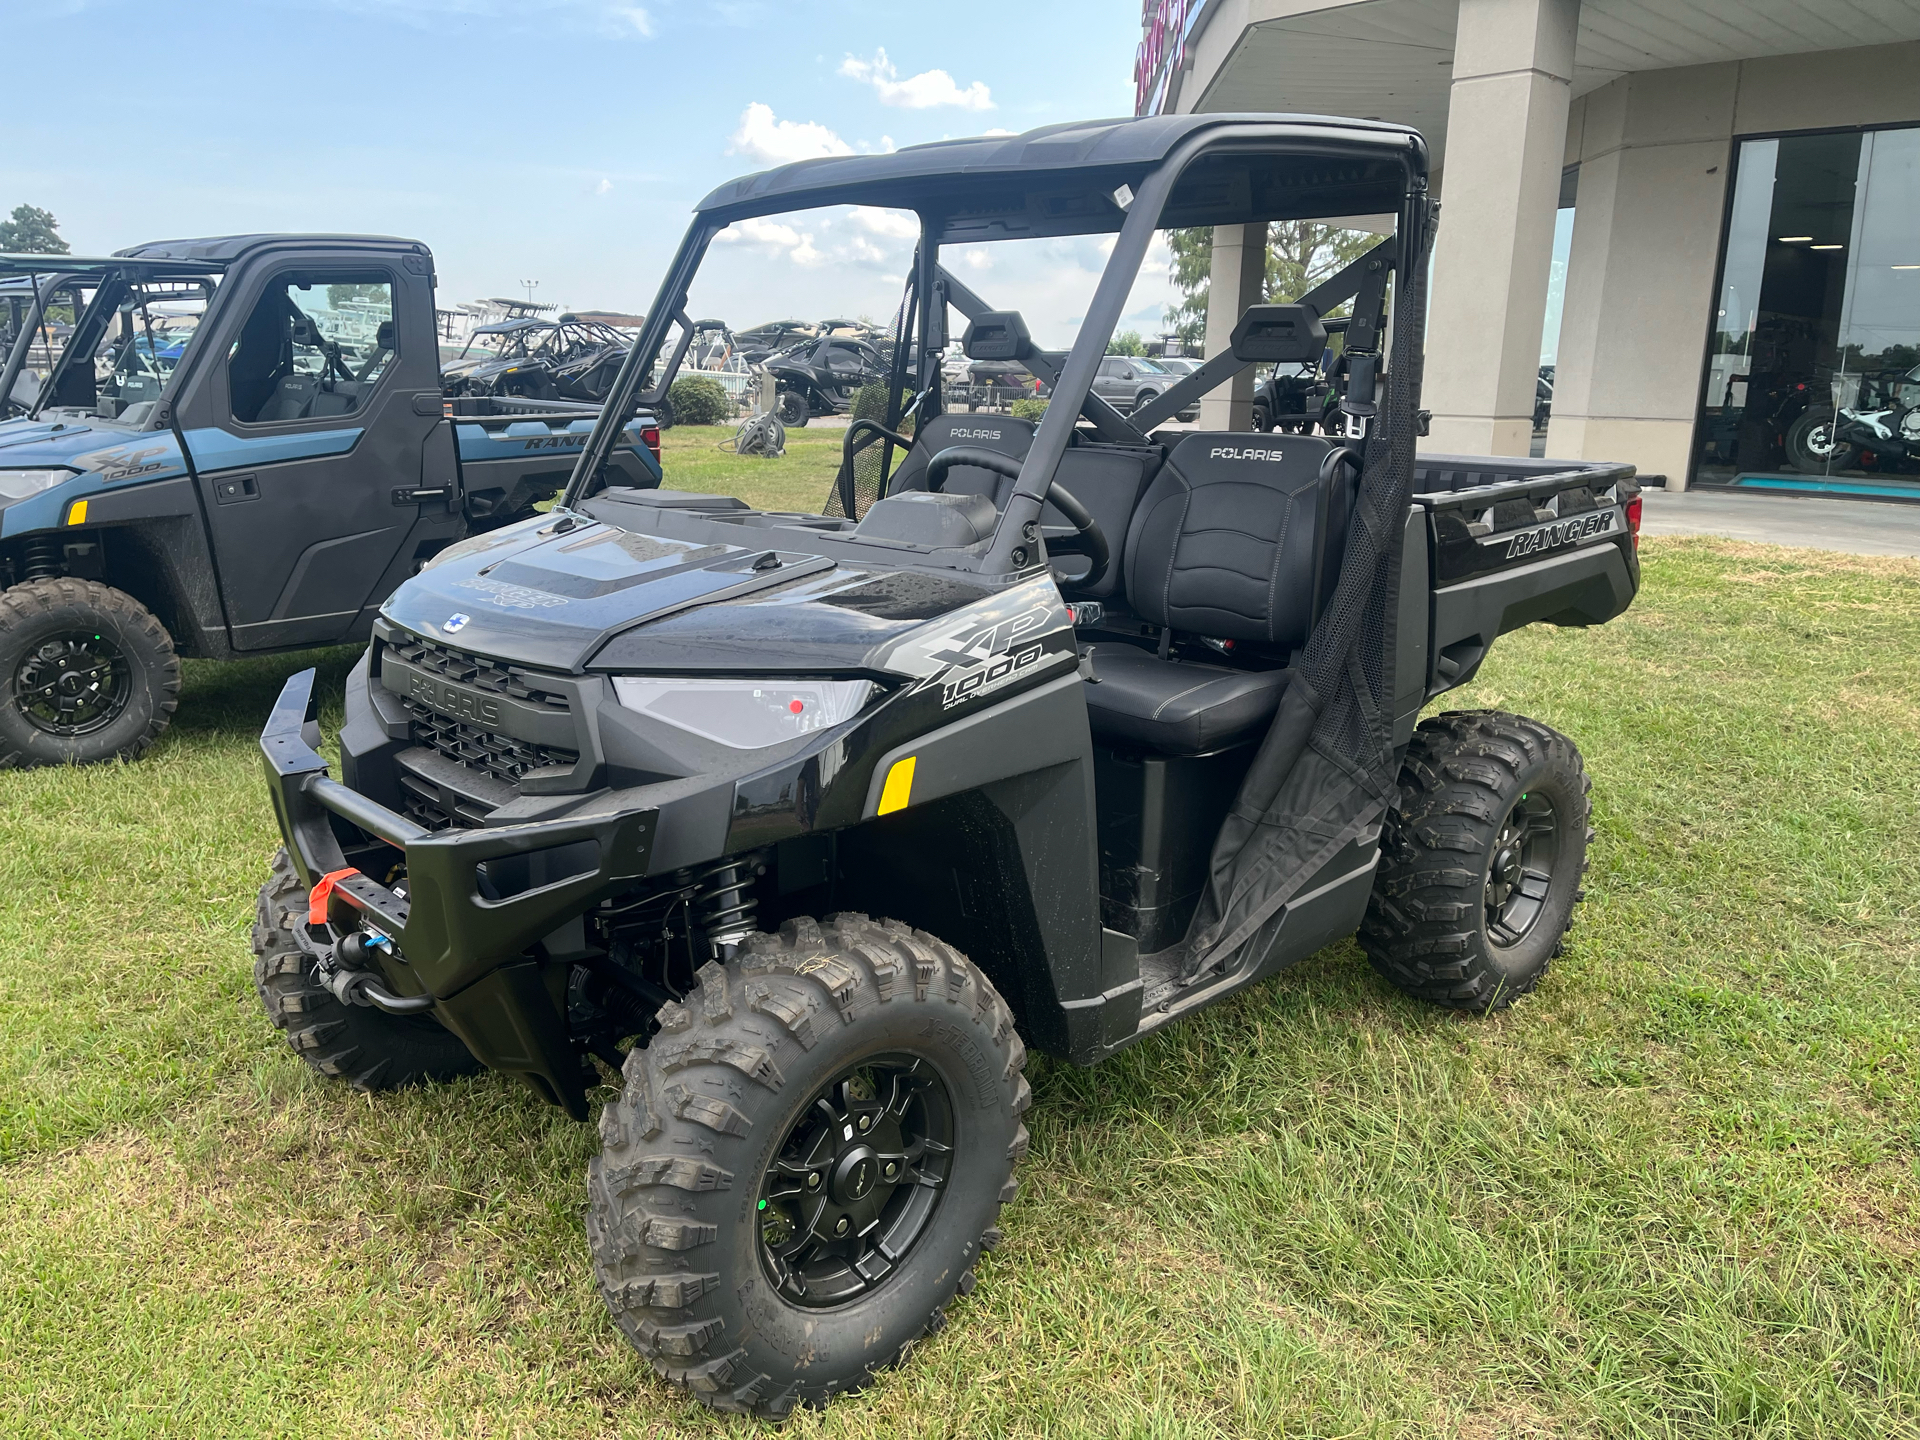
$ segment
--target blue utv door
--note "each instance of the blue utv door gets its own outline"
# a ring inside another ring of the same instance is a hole
[[[427,553],[458,534],[460,499],[449,424],[442,417],[436,338],[431,328],[431,286],[426,278],[384,256],[323,264],[305,259],[265,264],[249,277],[229,277],[244,288],[203,363],[216,367],[204,378],[187,433],[214,548],[220,589],[234,649],[259,651],[364,637],[378,606]]]

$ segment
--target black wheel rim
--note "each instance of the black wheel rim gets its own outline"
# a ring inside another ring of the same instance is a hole
[[[896,1272],[927,1233],[946,1187],[953,1158],[953,1109],[945,1083],[929,1063],[907,1054],[884,1054],[851,1065],[816,1092],[787,1135],[759,1186],[760,1255],[764,1273],[785,1300],[807,1308],[828,1308],[865,1297]]]
[[[1559,828],[1555,810],[1548,796],[1536,791],[1523,794],[1506,816],[1490,853],[1485,890],[1486,928],[1492,943],[1505,947],[1517,945],[1530,933],[1545,908],[1551,891],[1553,871],[1559,850]]]
[[[47,733],[68,739],[96,732],[112,724],[125,710],[132,692],[131,669],[122,651],[103,636],[89,632],[73,632],[49,637],[33,647],[17,666],[13,681],[15,703],[31,724]]]

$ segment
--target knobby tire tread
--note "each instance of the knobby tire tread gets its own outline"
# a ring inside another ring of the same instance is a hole
[[[722,1284],[718,1263],[702,1264],[702,1250],[718,1241],[725,1202],[703,1209],[702,1199],[757,1182],[701,1158],[726,1141],[749,1142],[755,1125],[747,1112],[786,1086],[776,1060],[783,1036],[809,1051],[875,1005],[966,1009],[994,1038],[1016,1122],[994,1213],[1018,1193],[1013,1170],[1028,1148],[1028,1132],[1017,1120],[1032,1102],[1023,1068],[1027,1054],[1006,1003],[978,968],[946,943],[898,922],[844,914],[786,921],[779,933],[750,936],[731,963],[703,966],[697,989],[659,1012],[661,1032],[625,1059],[623,1095],[605,1106],[599,1121],[604,1152],[590,1163],[588,1230],[599,1288],[618,1327],[660,1376],[719,1411],[783,1420],[798,1405],[817,1407],[896,1362],[915,1341],[942,1328],[950,1299],[975,1288],[974,1261],[1002,1238],[998,1225],[989,1225],[966,1252],[970,1258],[932,1305],[921,1330],[884,1355],[868,1358],[854,1374],[782,1382],[749,1363],[747,1350],[729,1342],[726,1315],[715,1313]]]

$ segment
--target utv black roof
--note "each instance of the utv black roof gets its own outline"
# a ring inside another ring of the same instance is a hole
[[[946,216],[948,236],[1085,234],[1118,230],[1126,212],[1112,194],[1121,185],[1134,185],[1192,135],[1214,128],[1252,129],[1258,139],[1301,153],[1276,157],[1257,169],[1254,196],[1208,179],[1213,166],[1202,164],[1176,188],[1170,224],[1213,224],[1212,215],[1239,216],[1251,202],[1273,214],[1326,215],[1397,212],[1409,163],[1423,176],[1427,165],[1425,141],[1408,126],[1336,117],[1249,113],[1141,117],[1046,126],[1015,136],[991,136],[945,141],[884,153],[809,159],[731,181],[710,193],[696,208],[713,221],[728,222],[780,211],[848,204],[908,207]]]
[[[426,255],[426,245],[399,237],[359,235],[253,234],[144,243],[105,257],[35,254],[0,254],[0,276],[55,275],[83,277],[113,272],[123,274],[134,270],[148,278],[189,277],[221,272],[251,251],[282,244],[361,246],[389,250],[398,247]]]
[[[250,251],[292,241],[311,246],[339,245],[384,248],[402,247],[426,255],[427,247],[420,242],[400,237],[378,235],[258,233],[149,242],[116,252],[116,259],[134,258],[156,260],[188,261],[219,265],[230,264]]]

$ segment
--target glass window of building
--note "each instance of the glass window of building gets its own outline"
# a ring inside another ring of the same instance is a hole
[[[1699,427],[1695,482],[1861,494],[1920,494],[1920,127],[1748,139],[1738,149]]]

